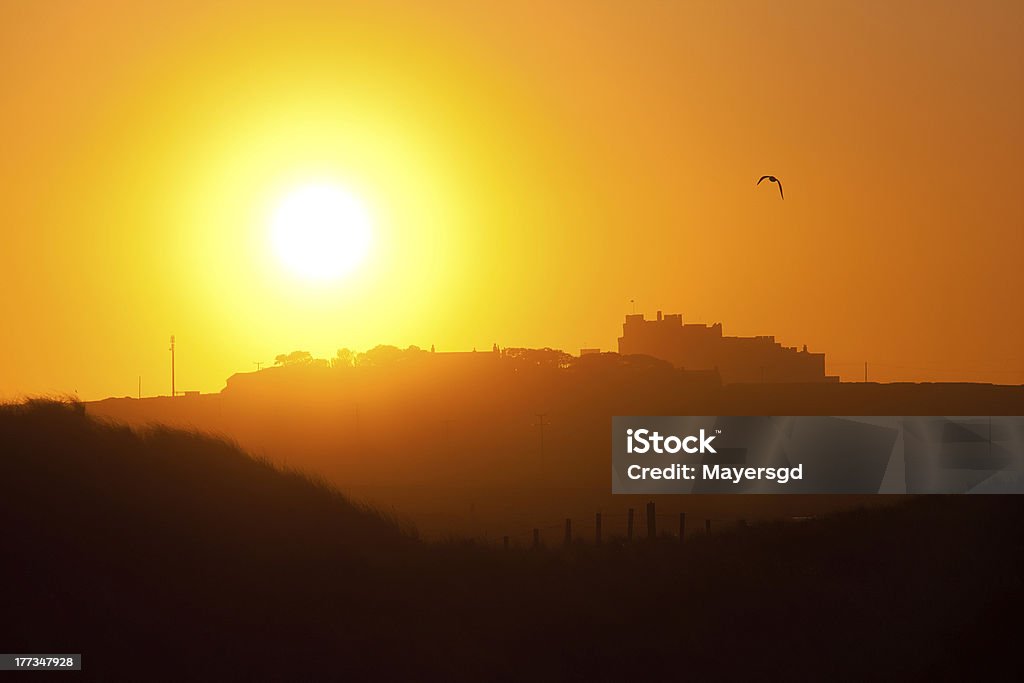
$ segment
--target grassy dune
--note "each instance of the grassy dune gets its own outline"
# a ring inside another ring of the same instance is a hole
[[[94,420],[77,404],[34,402],[0,407],[0,529],[4,534],[0,567],[0,650],[7,652],[82,652],[86,680],[287,680],[355,678],[600,680],[692,675],[818,678],[927,678],[979,672],[999,664],[1015,640],[1024,587],[1023,503],[1016,497],[926,497],[888,508],[853,511],[798,523],[773,523],[695,539],[575,545],[568,549],[503,551],[466,542],[425,543],[387,517],[347,500],[324,484],[251,458],[229,442],[194,433],[164,429],[134,430]]]

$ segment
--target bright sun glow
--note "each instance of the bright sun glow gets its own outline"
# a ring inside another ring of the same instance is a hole
[[[273,250],[284,266],[292,273],[311,280],[334,280],[352,271],[362,263],[369,250],[371,239],[371,228],[369,215],[364,205],[355,197],[340,187],[328,184],[305,185],[288,193],[277,206],[272,216],[270,233]]]

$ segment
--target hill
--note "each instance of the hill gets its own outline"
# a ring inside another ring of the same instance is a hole
[[[566,517],[591,519],[596,511],[624,512],[627,507],[642,508],[647,499],[611,495],[610,430],[613,415],[981,415],[1024,414],[1024,387],[965,384],[719,384],[715,377],[681,371],[651,357],[604,354],[574,358],[554,351],[524,350],[517,355],[421,353],[354,367],[296,365],[234,375],[220,394],[171,398],[113,399],[87,404],[87,413],[137,426],[160,423],[230,436],[249,452],[318,474],[345,492],[411,519],[427,537],[438,538],[449,532],[499,541],[504,534],[529,533],[531,527],[558,523]],[[880,497],[746,496],[704,496],[662,500],[665,513],[684,511],[694,519],[749,520],[813,515],[844,507],[879,504]]]
[[[926,497],[886,508],[850,511],[803,522],[761,524],[732,532],[633,543],[575,544],[564,550],[497,549],[463,542],[424,543],[386,518],[352,503],[322,483],[251,458],[229,443],[188,432],[160,429],[134,431],[87,417],[79,404],[34,403],[0,407],[0,524],[5,534],[0,574],[4,587],[0,642],[7,652],[81,652],[87,680],[299,680],[303,679],[602,680],[673,675],[918,679],[978,674],[1001,663],[1018,631],[1007,627],[1022,607],[1024,555],[1019,533],[1024,505],[1017,496]]]

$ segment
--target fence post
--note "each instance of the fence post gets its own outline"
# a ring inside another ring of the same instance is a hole
[[[595,516],[595,541],[598,546],[602,543],[602,517],[600,512],[597,512]]]
[[[685,532],[685,512],[679,512],[679,542],[683,544]]]
[[[572,537],[571,528],[571,518],[566,518],[565,523],[564,546],[568,548],[571,544]]]
[[[633,539],[634,513],[634,508],[629,508],[627,516],[627,539],[630,543]]]
[[[538,528],[533,528],[533,548],[540,548],[540,537]]]
[[[706,518],[705,523],[705,530],[708,535],[711,533],[711,520]]]
[[[508,552],[509,546],[509,536],[505,535],[504,537],[503,535],[503,549]]]
[[[652,501],[647,504],[647,536],[650,540],[656,537],[656,520],[655,503]]]

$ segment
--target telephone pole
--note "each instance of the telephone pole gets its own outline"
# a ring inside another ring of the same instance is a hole
[[[254,362],[254,365],[256,365],[257,372],[261,370],[263,365],[264,365],[264,362],[260,361],[258,362]]]
[[[175,336],[172,334],[170,338],[171,369],[171,389],[172,387],[171,397],[176,397],[175,384]]]

